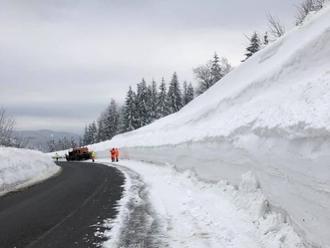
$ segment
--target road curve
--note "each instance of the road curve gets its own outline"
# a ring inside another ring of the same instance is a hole
[[[114,208],[116,202],[121,198],[124,179],[123,174],[115,168],[95,163],[63,162],[59,164],[63,169],[60,174],[41,183],[21,191],[10,193],[0,198],[0,248],[69,248],[74,247],[85,248],[98,247],[103,237],[97,237],[93,234],[98,230],[103,232],[104,228],[97,225],[104,219],[115,217],[117,212]]]

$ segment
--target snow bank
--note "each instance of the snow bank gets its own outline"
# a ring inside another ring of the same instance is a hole
[[[170,166],[162,166],[134,161],[122,161],[115,166],[125,172],[129,183],[123,198],[120,203],[120,212],[115,221],[110,220],[111,230],[104,235],[111,239],[104,243],[102,247],[171,247],[210,248],[214,247],[251,248],[263,247],[272,248],[305,248],[302,241],[289,224],[284,222],[281,214],[269,211],[268,203],[261,191],[257,182],[251,173],[244,174],[238,189],[223,181],[213,184],[202,182],[195,177],[194,173],[189,172],[179,173]],[[138,220],[139,226],[143,225],[143,216],[131,216],[133,212],[130,205],[149,206],[146,213],[149,213],[149,228],[157,231],[153,233],[148,231],[147,227],[140,229],[130,223]],[[141,193],[133,192],[141,188],[141,184],[146,186],[144,190],[146,197],[140,198]],[[125,198],[132,198],[133,202],[129,203]],[[139,177],[135,176],[137,170]],[[120,226],[121,231],[117,232]],[[125,233],[129,233],[128,238]]]
[[[330,219],[330,59],[330,9],[328,7],[310,17],[304,25],[297,28],[259,52],[177,113],[169,116],[140,129],[114,137],[111,141],[100,143],[91,147],[98,152],[98,157],[108,156],[108,149],[113,146],[121,148],[123,157],[160,163],[174,164],[178,170],[193,170],[199,178],[209,181],[227,180],[234,184],[239,184],[241,176],[249,171],[253,174],[272,207],[287,213],[291,222],[308,242],[318,247],[330,247],[330,237],[329,233]]]
[[[49,156],[40,152],[24,149],[8,148],[4,147],[0,147],[0,196],[10,191],[30,185],[46,179],[59,171],[60,167],[56,166]]]

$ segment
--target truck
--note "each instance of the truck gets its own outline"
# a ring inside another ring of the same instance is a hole
[[[92,159],[92,152],[89,151],[87,147],[82,147],[78,148],[73,148],[73,150],[69,152],[69,153],[65,155],[67,161],[76,161]]]

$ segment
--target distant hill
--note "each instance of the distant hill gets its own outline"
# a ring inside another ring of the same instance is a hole
[[[80,137],[78,134],[67,132],[63,132],[44,129],[45,130],[36,130],[31,131],[29,130],[15,131],[15,135],[28,141],[28,146],[27,148],[40,150],[41,151],[46,152],[48,151],[48,147],[47,142],[52,139],[53,139],[57,142],[59,139],[63,139],[65,137],[69,139],[74,138],[76,142],[78,142]]]

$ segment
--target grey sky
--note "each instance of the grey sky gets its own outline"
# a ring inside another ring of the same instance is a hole
[[[84,124],[95,119],[108,103],[111,97],[120,100],[124,98],[129,85],[135,86],[144,76],[148,82],[153,78],[158,82],[163,75],[168,80],[173,72],[177,71],[179,79],[193,81],[192,68],[206,62],[216,50],[219,55],[227,57],[232,64],[237,65],[243,56],[246,41],[243,35],[255,31],[265,31],[267,12],[278,16],[288,27],[294,22],[295,6],[301,0],[236,0],[232,1],[218,0],[130,0],[92,0],[88,1],[78,0],[34,0],[8,1],[0,0],[0,105],[6,108],[15,118],[19,129],[40,129],[44,128],[57,130],[81,132]]]

